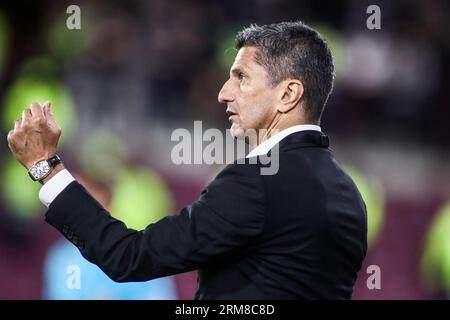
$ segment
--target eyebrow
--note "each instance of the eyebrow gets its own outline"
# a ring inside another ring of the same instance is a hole
[[[230,78],[232,74],[233,75],[239,75],[239,73],[243,73],[247,74],[247,72],[241,67],[235,67],[230,70]]]

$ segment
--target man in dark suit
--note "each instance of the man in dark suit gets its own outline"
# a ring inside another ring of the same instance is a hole
[[[236,41],[238,52],[228,79],[219,94],[219,102],[226,104],[233,137],[247,140],[255,146],[243,164],[236,163],[229,165],[205,188],[197,201],[181,210],[177,215],[167,217],[141,231],[128,229],[122,222],[115,219],[74,179],[55,155],[58,140],[61,132],[52,115],[49,102],[42,106],[36,103],[24,111],[21,122],[17,121],[8,136],[9,145],[16,158],[28,169],[32,177],[44,184],[39,197],[49,208],[45,219],[77,247],[85,258],[96,264],[115,281],[141,281],[199,269],[197,299],[350,299],[356,278],[367,250],[367,221],[364,203],[355,185],[333,158],[328,139],[319,126],[320,118],[333,84],[333,63],[329,47],[317,32],[300,22],[291,22],[264,26],[251,26],[238,33]],[[271,175],[261,174],[263,158],[277,153],[279,171]],[[251,129],[257,130],[256,136],[248,138],[246,132]]]

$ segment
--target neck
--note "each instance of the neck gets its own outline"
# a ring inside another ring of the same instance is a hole
[[[265,141],[274,135],[278,133],[283,130],[296,125],[309,124],[318,125],[318,123],[316,122],[307,121],[301,117],[294,117],[291,115],[281,113],[277,113],[273,120],[270,123],[266,130],[262,130],[258,134],[258,140],[256,145],[258,145]]]

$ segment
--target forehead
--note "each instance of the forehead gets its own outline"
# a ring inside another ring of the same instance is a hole
[[[241,68],[250,69],[254,69],[260,67],[261,69],[261,66],[255,62],[255,55],[258,50],[256,47],[247,46],[240,48],[235,58],[234,62],[232,66],[231,71],[233,71],[233,69],[243,69]]]

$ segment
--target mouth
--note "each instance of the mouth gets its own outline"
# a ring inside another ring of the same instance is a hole
[[[231,124],[233,120],[233,116],[235,116],[238,114],[233,111],[229,109],[227,109],[226,112],[229,117],[228,119]]]

